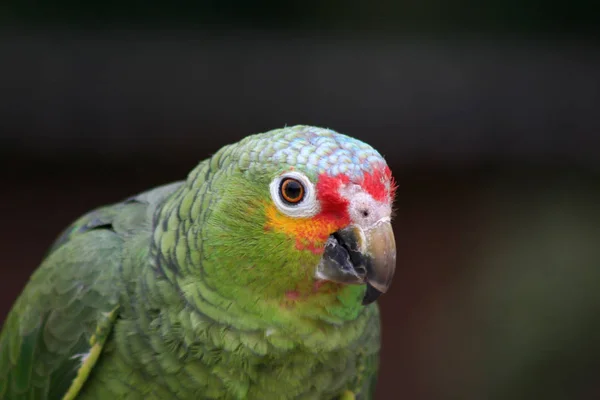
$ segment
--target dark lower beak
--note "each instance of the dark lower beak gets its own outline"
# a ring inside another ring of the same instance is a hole
[[[366,283],[367,287],[362,303],[366,305],[375,301],[381,294],[386,292],[390,285],[394,274],[396,261],[396,253],[394,235],[389,219],[383,219],[378,221],[372,226],[366,229],[353,225],[336,232],[329,237],[320,263],[317,268],[316,278],[346,284],[361,284]]]

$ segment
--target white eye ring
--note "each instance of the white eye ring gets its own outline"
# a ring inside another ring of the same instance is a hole
[[[305,175],[295,171],[291,171],[283,174],[274,179],[270,184],[270,192],[272,200],[280,211],[289,216],[298,218],[305,217],[303,218],[315,216],[320,210],[320,206],[316,198],[316,191],[313,184]],[[289,178],[299,181],[303,185],[304,193],[304,198],[297,203],[292,204],[284,201],[281,197],[280,189],[283,181]]]

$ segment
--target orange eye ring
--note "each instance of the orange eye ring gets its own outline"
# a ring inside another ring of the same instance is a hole
[[[280,189],[280,196],[285,203],[292,204],[297,204],[301,202],[304,198],[305,194],[305,189],[303,185],[299,180],[291,178],[286,178],[281,182]]]

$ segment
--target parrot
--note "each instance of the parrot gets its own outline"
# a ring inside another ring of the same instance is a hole
[[[33,399],[129,399],[285,399],[372,400],[378,374],[381,343],[380,314],[376,300],[390,288],[396,267],[396,246],[391,220],[397,185],[383,156],[370,145],[330,129],[298,124],[252,135],[223,147],[197,165],[184,180],[160,186],[82,215],[59,235],[9,311],[0,334],[0,398],[8,400]]]

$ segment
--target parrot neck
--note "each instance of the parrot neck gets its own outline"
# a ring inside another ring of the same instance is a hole
[[[344,286],[328,282],[312,283],[310,288],[300,285],[289,291],[257,294],[253,289],[239,288],[224,291],[216,289],[221,287],[208,276],[181,276],[173,275],[171,283],[184,298],[187,304],[191,305],[201,313],[220,323],[226,323],[239,330],[257,329],[286,331],[294,334],[304,332],[299,337],[318,329],[337,329],[355,324],[368,307],[363,306],[361,302],[365,288],[361,286]]]
[[[214,290],[209,283],[200,281],[196,278],[173,275],[169,277],[152,268],[148,268],[147,273],[139,278],[145,283],[138,286],[138,297],[144,300],[133,305],[137,315],[153,315],[159,310],[160,315],[156,316],[157,320],[171,320],[170,324],[175,324],[192,330],[191,337],[208,339],[217,347],[224,345],[221,341],[225,331],[234,332],[238,335],[252,335],[252,343],[240,343],[245,346],[266,346],[271,345],[281,349],[289,350],[298,346],[316,351],[334,351],[344,348],[359,339],[362,332],[371,324],[378,323],[378,318],[373,318],[374,313],[378,313],[377,305],[362,306],[357,299],[362,297],[363,288],[359,286],[347,286],[334,293],[324,293],[310,297],[287,298],[281,302],[259,299],[248,293],[237,292],[226,296]],[[158,287],[161,295],[149,298],[143,289],[151,281]],[[178,330],[167,329],[157,333],[163,341],[166,335],[177,334]],[[235,347],[235,342],[228,344]]]

